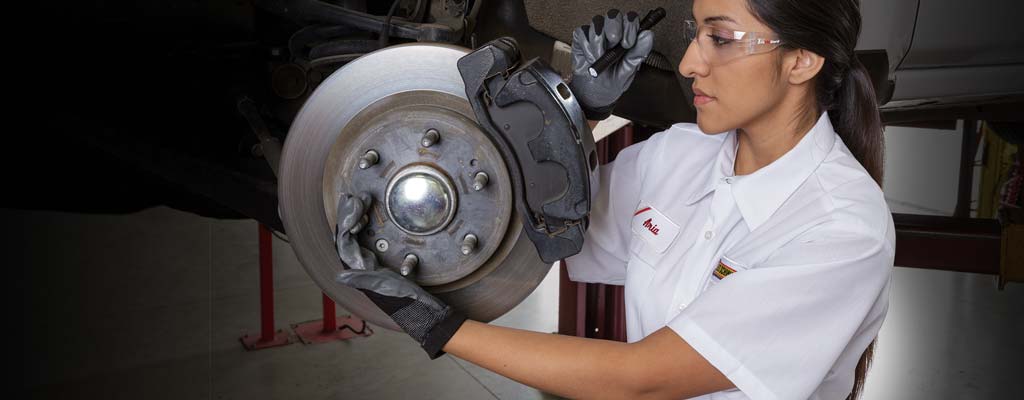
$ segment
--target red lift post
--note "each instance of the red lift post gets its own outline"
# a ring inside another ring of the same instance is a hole
[[[260,305],[260,322],[261,330],[259,336],[244,335],[239,339],[247,350],[255,350],[286,345],[294,342],[293,337],[283,330],[274,328],[273,277],[272,238],[271,230],[263,224],[259,224]],[[321,293],[324,319],[297,324],[291,324],[292,328],[301,341],[306,344],[322,343],[335,340],[343,340],[358,336],[369,336],[374,332],[363,320],[349,316],[342,317],[341,321],[342,325],[338,328],[338,321],[335,311],[335,304],[333,300]]]
[[[272,237],[269,229],[264,224],[258,224],[259,244],[260,306],[261,331],[259,336],[244,335],[239,339],[247,350],[255,350],[286,345],[293,342],[287,333],[279,329],[274,331],[273,278]]]

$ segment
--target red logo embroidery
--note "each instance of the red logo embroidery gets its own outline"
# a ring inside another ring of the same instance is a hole
[[[652,220],[653,219],[649,218],[643,222],[643,226],[653,233],[654,235],[658,235],[659,229],[657,225],[656,224],[652,224]]]

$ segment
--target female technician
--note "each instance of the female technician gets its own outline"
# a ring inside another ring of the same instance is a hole
[[[882,129],[869,76],[853,54],[861,25],[857,0],[696,0],[685,30],[690,43],[678,70],[693,81],[698,124],[681,123],[621,151],[616,160],[600,169],[600,195],[595,200],[583,252],[566,260],[572,280],[625,285],[628,343],[529,332],[470,321],[411,282],[386,269],[342,272],[337,281],[362,290],[434,357],[447,352],[528,385],[562,396],[589,398],[684,398],[704,395],[709,399],[846,399],[859,393],[875,339],[886,313],[894,247],[893,220],[882,195]],[[635,16],[613,12],[574,32],[574,77],[571,88],[593,120],[606,115],[633,78],[653,39],[650,32],[636,32]],[[362,215],[366,198],[349,197],[339,205],[339,252],[348,265],[374,267],[348,254],[361,253],[348,231]],[[582,72],[611,45],[618,43],[632,50],[621,64],[593,79]]]

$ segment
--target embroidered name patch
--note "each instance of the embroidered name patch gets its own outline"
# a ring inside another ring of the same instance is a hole
[[[727,265],[722,261],[720,261],[714,270],[713,274],[716,278],[720,280],[736,271],[735,269]]]
[[[648,243],[655,252],[660,253],[664,252],[674,241],[680,230],[679,226],[669,219],[662,213],[652,206],[641,204],[641,206],[634,212],[631,225],[632,231],[643,238],[646,243]]]

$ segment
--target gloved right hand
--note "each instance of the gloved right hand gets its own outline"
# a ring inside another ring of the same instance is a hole
[[[584,25],[576,28],[573,33],[572,54],[572,78],[569,84],[570,90],[580,103],[588,120],[604,120],[610,115],[618,99],[631,84],[637,72],[653,47],[654,35],[650,30],[639,31],[640,18],[636,12],[630,12],[624,15],[616,9],[607,11],[607,16],[598,15],[593,17],[591,25]],[[619,63],[612,65],[596,77],[591,77],[589,67],[608,50],[619,45],[628,50]]]

